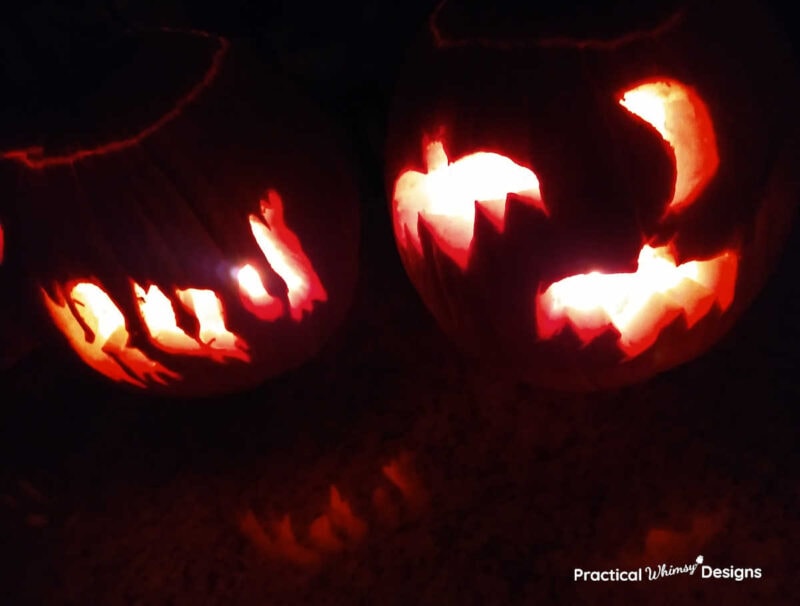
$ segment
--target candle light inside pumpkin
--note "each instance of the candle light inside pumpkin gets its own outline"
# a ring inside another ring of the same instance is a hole
[[[733,302],[738,266],[738,255],[730,248],[713,257],[677,264],[669,247],[642,246],[636,272],[607,274],[601,270],[570,276],[540,289],[535,296],[534,307],[538,339],[553,339],[568,324],[585,345],[610,329],[619,332],[618,346],[628,358],[638,356],[654,344],[662,330],[682,313],[690,329],[716,306],[724,312]],[[542,198],[538,177],[533,170],[499,154],[482,150],[450,162],[442,140],[431,140],[424,145],[426,172],[404,171],[394,184],[395,230],[400,247],[423,254],[418,228],[420,219],[426,221],[437,245],[463,272],[467,271],[473,244],[476,208],[482,211],[499,234],[503,234],[508,195],[548,216],[547,201]],[[624,109],[648,123],[666,143],[675,159],[674,189],[664,214],[681,212],[696,200],[718,169],[719,161],[715,136],[707,108],[695,90],[672,79],[657,79],[629,88],[617,100]]]

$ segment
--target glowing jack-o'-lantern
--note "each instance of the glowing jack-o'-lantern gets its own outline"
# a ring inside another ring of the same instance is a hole
[[[468,349],[518,374],[552,387],[583,390],[638,381],[699,355],[720,337],[757,292],[786,235],[799,187],[791,167],[797,156],[797,123],[792,100],[796,85],[789,52],[761,8],[742,4],[720,24],[717,13],[702,3],[660,3],[582,15],[576,8],[502,3],[483,15],[481,7],[449,0],[438,5],[398,84],[387,149],[387,180],[396,241],[408,274],[443,328]]]
[[[45,312],[83,362],[112,380],[147,391],[178,395],[210,395],[245,388],[299,364],[315,354],[341,320],[349,304],[356,276],[358,231],[356,190],[332,131],[319,112],[238,45],[205,33],[161,31],[138,35],[121,66],[81,100],[78,129],[62,114],[58,115],[67,137],[42,145],[11,148],[3,152],[0,170],[14,206],[13,223],[26,237],[19,243]]]

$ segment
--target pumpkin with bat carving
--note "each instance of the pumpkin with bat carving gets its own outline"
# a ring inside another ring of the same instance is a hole
[[[770,17],[755,2],[721,6],[706,2],[481,3],[444,0],[433,13],[400,78],[390,120],[387,150],[387,182],[396,241],[407,272],[441,326],[469,351],[497,363],[517,376],[554,388],[595,389],[639,381],[697,356],[722,336],[760,288],[788,232],[798,190],[797,86],[790,49]]]
[[[145,392],[182,396],[205,396],[245,389],[301,363],[313,356],[342,321],[350,302],[356,277],[358,236],[357,191],[335,131],[321,112],[241,45],[203,32],[155,31],[121,35],[114,47],[116,64],[67,100],[51,99],[43,129],[16,132],[15,145],[3,149],[0,170],[6,196],[14,202],[6,242],[20,250],[47,320],[55,326],[82,361],[110,379]]]

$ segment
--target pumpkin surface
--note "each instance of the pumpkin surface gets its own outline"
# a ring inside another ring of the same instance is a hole
[[[441,326],[463,347],[527,379],[555,388],[588,389],[616,386],[640,380],[697,356],[720,338],[760,289],[788,232],[798,195],[796,81],[791,55],[774,22],[755,4],[737,3],[735,7],[700,2],[612,3],[594,2],[548,7],[538,3],[475,3],[447,0],[439,5],[409,57],[397,87],[387,146],[387,183],[397,245],[408,274]]]
[[[320,112],[279,75],[255,59],[245,46],[202,32],[156,31],[121,37],[116,65],[61,103],[54,99],[50,113],[26,131],[17,129],[13,146],[7,145],[0,161],[0,176],[12,206],[6,244],[19,250],[44,313],[86,365],[115,381],[144,391],[181,396],[213,395],[243,389],[300,364],[315,354],[341,321],[350,303],[356,277],[358,238],[357,191],[335,131]]]

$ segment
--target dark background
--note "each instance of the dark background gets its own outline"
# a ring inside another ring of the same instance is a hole
[[[637,386],[593,395],[556,394],[504,380],[460,357],[436,327],[404,274],[395,250],[386,205],[382,167],[384,121],[392,84],[405,48],[432,7],[432,2],[268,3],[118,2],[103,14],[92,3],[82,12],[33,2],[12,11],[2,25],[5,83],[28,91],[19,58],[12,57],[22,23],[36,23],[36,61],[50,61],[64,22],[96,33],[106,20],[196,27],[254,39],[263,55],[282,66],[350,135],[361,190],[363,223],[360,282],[347,322],[318,359],[249,393],[212,401],[147,400],[109,386],[37,339],[21,339],[16,358],[0,377],[0,593],[7,604],[115,605],[120,604],[609,604],[796,604],[800,595],[800,519],[798,339],[800,335],[799,238],[797,224],[775,275],[735,329],[705,357]],[[311,570],[266,556],[238,530],[238,516],[249,508],[265,527],[288,512],[301,543],[309,521],[324,511],[330,484],[335,484],[370,528],[363,540]],[[651,583],[579,585],[572,581],[573,568],[633,568],[649,563],[683,565],[701,553],[712,566],[762,567],[765,578],[741,582],[703,580],[683,575]],[[428,496],[428,505],[416,513],[380,472],[382,464],[408,455]],[[382,486],[400,511],[397,523],[381,523],[370,495]],[[800,34],[787,9],[775,6],[794,41]],[[45,36],[37,10],[57,15]],[[3,307],[15,311],[14,293],[3,292]],[[5,98],[4,116],[14,111],[14,99]],[[52,69],[57,86],[69,80]]]

